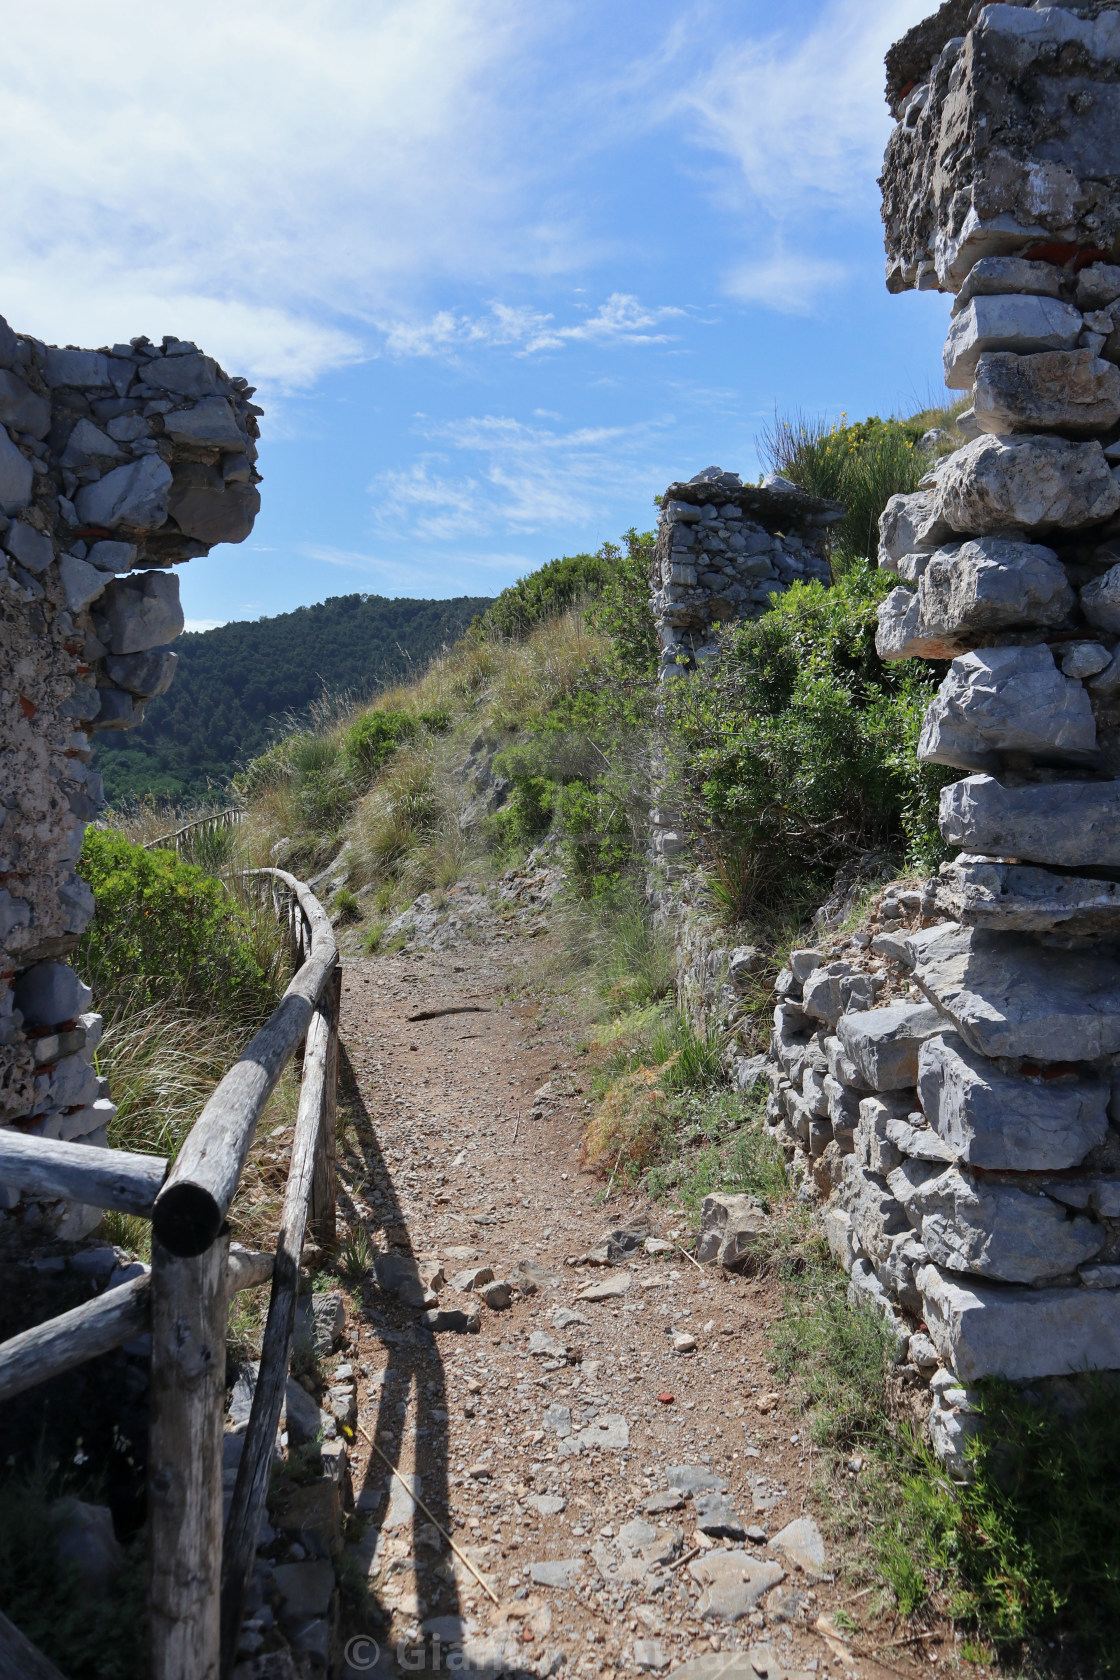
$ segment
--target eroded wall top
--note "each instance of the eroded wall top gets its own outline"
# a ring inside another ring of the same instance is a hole
[[[260,503],[255,465],[258,409],[246,379],[230,377],[194,344],[167,337],[159,347],[144,338],[98,350],[53,347],[17,334],[0,318],[0,1119],[70,1137],[103,1133],[104,1112],[91,1106],[100,1084],[88,1066],[97,1020],[85,1013],[90,993],[64,962],[93,913],[92,895],[76,871],[85,826],[103,804],[100,779],[90,766],[95,731],[127,729],[140,721],[147,700],[170,686],[177,658],[168,646],[184,627],[175,566],[249,534]]]
[[[888,144],[882,178],[888,289],[933,288],[956,292],[977,259],[1012,252],[1060,260],[1062,247],[1113,262],[1120,254],[1120,13],[1116,0],[1085,0],[1076,6],[1031,4],[1013,0],[987,5],[951,0],[910,32],[888,54],[887,96],[897,123]]]

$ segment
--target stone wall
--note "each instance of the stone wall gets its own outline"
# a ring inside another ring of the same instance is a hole
[[[260,504],[255,467],[258,414],[247,380],[229,377],[193,344],[166,337],[159,347],[142,338],[96,351],[53,347],[16,334],[0,318],[0,947],[0,1123],[54,1138],[104,1143],[113,1105],[91,1062],[101,1027],[89,990],[66,961],[93,913],[92,896],[76,872],[85,826],[104,803],[100,778],[90,767],[96,731],[128,729],[141,721],[146,701],[169,687],[177,659],[167,646],[184,627],[174,566],[248,535]],[[52,1210],[64,1234],[79,1234],[89,1210]],[[19,1196],[0,1187],[0,1208],[16,1208]],[[25,1205],[20,1218],[34,1222],[45,1210]]]
[[[811,497],[790,482],[771,473],[760,486],[744,485],[737,475],[712,466],[686,483],[671,483],[661,500],[656,547],[651,569],[651,601],[662,649],[662,680],[684,672],[718,652],[714,626],[759,616],[776,596],[798,580],[831,580],[826,550],[827,526],[844,516],[838,505]]]
[[[830,581],[827,541],[828,526],[843,517],[842,507],[810,496],[788,481],[771,473],[760,486],[744,485],[738,475],[712,466],[686,482],[673,482],[661,498],[656,545],[651,567],[651,605],[661,644],[661,682],[686,673],[719,653],[717,626],[758,617],[774,599],[798,580]],[[685,826],[667,794],[652,810],[652,851],[654,862],[672,874],[686,845]],[[652,765],[652,784],[666,788],[673,779],[664,763]]]
[[[952,661],[924,723],[918,756],[965,772],[941,796],[941,833],[960,853],[931,881],[880,890],[854,933],[828,914],[777,981],[766,1118],[794,1167],[803,1199],[818,1200],[831,1249],[850,1275],[850,1299],[872,1302],[893,1330],[898,1359],[929,1382],[929,1439],[954,1474],[967,1474],[964,1447],[977,1419],[970,1383],[992,1375],[1034,1383],[1091,1368],[1120,1369],[1120,604],[1120,198],[1120,7],[979,6],[951,0],[888,55],[888,94],[897,120],[883,178],[888,287],[938,287],[955,295],[944,360],[949,389],[969,393],[965,447],[935,465],[914,495],[894,498],[881,522],[879,563],[901,580],[879,612],[879,655]],[[683,904],[678,937],[681,997],[699,1019],[734,1025],[737,972],[749,973],[749,954],[720,948]],[[758,1068],[738,1055],[740,1084]]]
[[[941,795],[940,831],[959,854],[922,888],[883,897],[870,927],[850,939],[796,952],[780,982],[772,1043],[770,1124],[810,1161],[831,1247],[852,1277],[852,1297],[873,1300],[894,1327],[900,1355],[931,1381],[930,1440],[957,1473],[975,1417],[969,1384],[988,1376],[1030,1381],[1120,1365],[1120,788],[1120,471],[1120,332],[1120,249],[1120,9],[948,5],[891,50],[888,91],[897,119],[883,179],[889,288],[936,286],[955,295],[943,360],[949,389],[970,393],[965,446],[933,467],[916,494],[893,499],[881,523],[879,563],[901,579],[880,610],[877,645],[882,658],[952,660],[923,726],[918,757],[966,772]]]

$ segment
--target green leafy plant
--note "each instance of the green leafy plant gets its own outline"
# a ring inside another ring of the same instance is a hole
[[[334,919],[340,923],[348,923],[361,919],[361,903],[356,893],[348,888],[340,888],[333,897],[331,907]]]
[[[368,1272],[373,1262],[374,1250],[367,1231],[362,1225],[349,1225],[345,1237],[338,1250],[337,1263],[341,1275],[354,1282],[360,1281]]]
[[[933,868],[944,853],[935,818],[938,792],[955,772],[917,763],[916,747],[923,714],[937,687],[928,667],[884,666],[873,651],[878,604],[894,582],[860,563],[827,589],[818,584],[794,585],[762,619],[731,628],[724,636],[724,657],[696,676],[672,685],[667,703],[683,752],[683,776],[711,870],[713,897],[738,919],[759,902],[818,897],[839,865],[875,853],[893,854]]]
[[[274,1005],[282,989],[276,936],[270,929],[271,952],[257,936],[249,912],[222,883],[168,851],[143,849],[113,830],[87,829],[78,870],[93,889],[96,911],[79,947],[77,964],[103,1003],[126,991],[134,1008],[171,1001],[189,1009],[219,1008],[225,1015],[248,1021],[262,1019]]]

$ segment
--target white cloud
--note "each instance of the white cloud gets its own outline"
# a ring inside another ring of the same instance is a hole
[[[518,73],[546,24],[513,0],[239,0],[197,0],[189,7],[141,6],[134,0],[43,0],[5,16],[0,165],[5,183],[5,249],[0,255],[0,294],[19,327],[54,341],[92,343],[170,331],[202,340],[240,370],[295,388],[362,354],[366,324],[414,291],[416,278],[454,274],[459,281],[561,268],[572,261],[573,235],[564,220],[538,214],[531,191],[534,165],[512,142],[526,98]]]
[[[222,619],[202,618],[186,618],[184,625],[185,632],[206,632],[223,626],[227,621]]]
[[[827,294],[836,292],[849,276],[844,264],[828,258],[818,258],[809,253],[797,254],[777,251],[771,258],[744,262],[732,268],[724,277],[723,290],[738,301],[760,303],[781,313],[794,315],[811,313]]]
[[[554,314],[492,302],[488,315],[476,317],[442,310],[426,321],[395,321],[385,326],[387,352],[398,357],[447,355],[472,346],[512,346],[520,356],[563,348],[565,344],[583,342],[602,344],[650,344],[667,342],[670,334],[648,330],[686,312],[674,306],[646,307],[630,294],[614,292],[588,317],[569,325],[556,325]]]
[[[647,495],[649,486],[671,477],[671,416],[624,426],[578,427],[568,431],[529,425],[507,416],[488,415],[422,428],[422,435],[436,447],[421,454],[407,470],[380,475],[372,485],[375,522],[394,532],[405,522],[421,541],[440,542],[495,532],[520,533],[581,528],[600,520],[620,501]],[[455,471],[454,454],[474,459],[466,471]]]
[[[457,556],[453,562],[426,559],[420,563],[398,561],[376,554],[317,544],[304,544],[299,551],[307,558],[348,571],[364,574],[378,589],[392,595],[430,598],[437,590],[449,597],[459,595],[489,595],[497,592],[512,569],[531,569],[533,562],[507,554]],[[490,573],[500,574],[497,581]]]
[[[780,223],[824,203],[845,207],[872,197],[890,122],[883,95],[883,56],[890,43],[929,12],[931,0],[826,0],[816,24],[806,30],[798,17],[787,30],[775,29],[766,36],[722,44],[713,68],[697,75],[679,96],[678,106],[697,117],[700,139],[734,161],[751,198]]]

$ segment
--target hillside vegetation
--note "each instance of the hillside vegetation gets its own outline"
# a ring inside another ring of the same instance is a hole
[[[588,902],[631,890],[645,867],[650,803],[679,805],[718,905],[732,919],[776,925],[793,921],[824,894],[838,866],[867,854],[928,865],[941,855],[934,810],[944,772],[918,769],[914,753],[921,717],[940,676],[928,667],[882,666],[873,650],[877,604],[895,582],[871,563],[878,515],[890,493],[913,488],[941,443],[919,444],[930,423],[953,424],[948,411],[903,422],[866,421],[854,426],[779,421],[765,443],[771,465],[818,494],[849,494],[856,515],[838,529],[833,556],[834,585],[797,584],[761,619],[724,632],[725,658],[665,690],[657,684],[657,644],[647,596],[653,533],[626,532],[622,545],[554,561],[510,588],[416,679],[293,731],[252,762],[239,782],[256,834],[308,875],[338,859],[345,914],[376,926],[422,890],[445,887],[463,871],[465,858],[503,868],[547,835],[565,854],[574,890]],[[650,769],[656,717],[657,788]]]
[[[960,1660],[1014,1674],[1056,1672],[1046,1654],[1062,1644],[1077,1673],[1115,1674],[1116,1579],[1110,1542],[1118,1474],[1110,1383],[1087,1391],[1076,1427],[1017,1391],[985,1389],[992,1434],[976,1445],[969,1485],[953,1486],[898,1406],[893,1348],[875,1313],[848,1305],[847,1286],[793,1189],[781,1151],[762,1124],[760,1095],[731,1088],[722,1033],[701,1034],[674,1006],[674,956],[645,899],[650,804],[675,806],[690,840],[694,887],[730,941],[757,940],[771,958],[734,1029],[746,1050],[764,1047],[775,970],[840,871],[867,879],[934,865],[942,850],[934,815],[944,771],[916,765],[919,723],[941,674],[927,665],[882,667],[873,650],[877,604],[896,580],[878,573],[868,557],[877,510],[894,490],[913,488],[931,452],[908,422],[851,426],[781,425],[772,437],[771,462],[788,476],[828,495],[847,486],[851,517],[834,537],[832,586],[794,584],[760,620],[725,630],[721,659],[660,688],[647,592],[652,535],[628,531],[621,546],[553,562],[508,590],[419,675],[360,704],[321,710],[256,756],[237,782],[246,820],[199,847],[204,867],[135,845],[167,819],[150,808],[133,814],[130,835],[90,832],[82,866],[99,900],[80,960],[109,1002],[103,1061],[121,1109],[113,1141],[137,1148],[174,1149],[205,1090],[276,996],[283,979],[270,913],[214,877],[229,861],[282,860],[306,877],[324,871],[334,918],[372,953],[388,945],[390,916],[425,889],[434,895],[466,873],[485,882],[539,846],[567,863],[567,897],[552,912],[562,970],[539,968],[540,987],[591,976],[582,1001],[589,1108],[584,1150],[588,1165],[693,1215],[710,1190],[750,1191],[772,1212],[765,1265],[780,1281],[781,1308],[770,1341],[771,1372],[796,1393],[817,1458],[810,1457],[813,1500],[856,1590],[841,1631],[893,1619],[888,1651],[925,1639],[939,1617],[956,1625]],[[255,1151],[233,1219],[240,1235],[268,1231],[281,1187],[273,1153]],[[264,1135],[292,1113],[292,1080],[277,1091]]]
[[[410,670],[423,668],[440,648],[457,640],[474,618],[491,604],[489,598],[463,597],[451,600],[414,600],[355,594],[252,622],[234,622],[209,631],[183,635],[174,645],[180,662],[169,692],[150,701],[143,724],[124,735],[98,735],[96,761],[111,802],[143,797],[177,801],[228,797],[228,779],[269,744],[285,717],[303,715],[323,695],[362,700]]]

